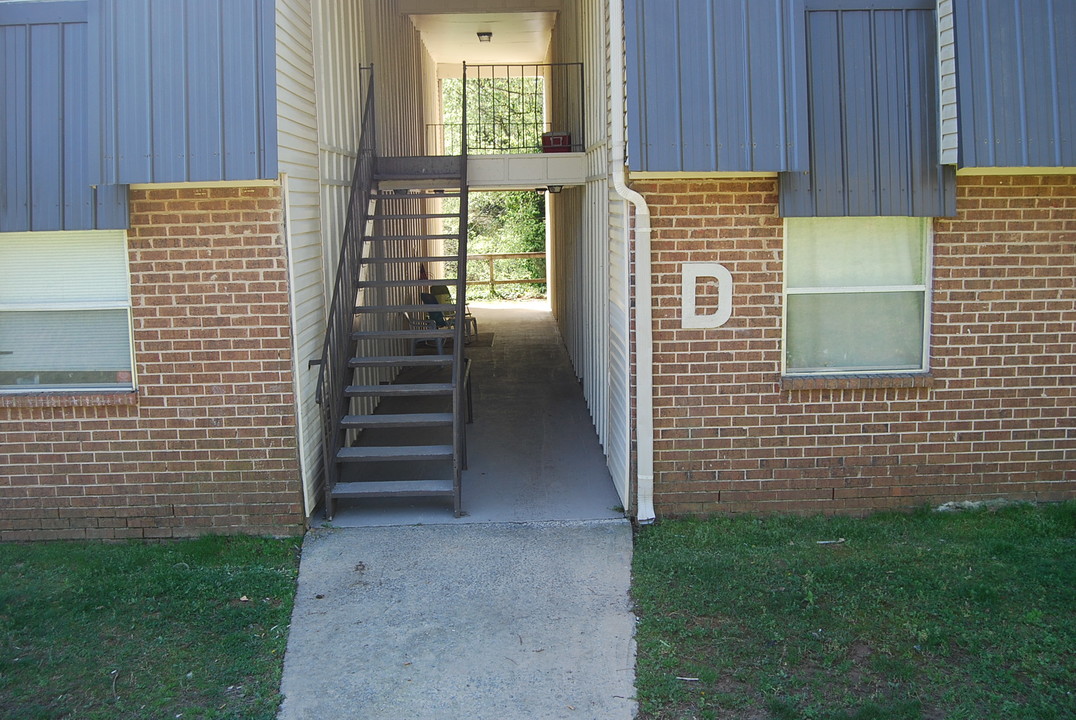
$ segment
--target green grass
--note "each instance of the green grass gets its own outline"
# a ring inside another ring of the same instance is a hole
[[[1076,503],[1049,506],[1014,506],[990,512],[889,514],[865,518],[738,517],[664,522],[641,530],[635,551],[633,591],[639,616],[637,680],[642,719],[978,720],[986,718],[1056,720],[1076,718]]]
[[[164,543],[57,543],[0,545],[0,718],[26,720],[66,718],[122,720],[129,718],[274,718],[279,701],[279,684],[298,567],[297,539],[277,540],[242,537],[209,537],[196,540]]]

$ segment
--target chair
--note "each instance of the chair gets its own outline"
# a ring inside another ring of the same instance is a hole
[[[435,285],[430,287],[430,294],[434,299],[431,304],[442,304],[453,305],[454,301],[448,287],[444,285]],[[478,328],[476,319],[469,310],[469,306],[465,304],[465,312],[464,316],[465,326],[465,336],[468,338],[478,335]],[[444,318],[450,326],[454,326],[455,316],[455,311],[448,311],[443,314]],[[423,302],[430,302],[425,299],[426,294],[422,294]]]
[[[428,318],[435,323],[437,327],[444,327],[455,328],[455,311],[432,310],[427,313]],[[477,322],[470,314],[466,315],[464,331],[465,344],[470,342],[472,338],[472,332],[477,335]],[[444,305],[450,303],[450,298],[439,297],[429,293],[420,293],[420,297],[423,303],[433,305]]]
[[[428,317],[425,318],[418,314],[412,313],[404,313],[405,318],[409,328],[412,330],[434,330],[445,326],[444,324],[438,325],[436,321]],[[439,356],[445,354],[445,338],[434,339]],[[411,338],[411,355],[416,355],[420,343],[430,341],[424,341],[419,338]]]

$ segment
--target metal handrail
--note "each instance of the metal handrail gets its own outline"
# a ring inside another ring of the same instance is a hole
[[[463,65],[461,123],[431,124],[426,126],[428,151],[443,155],[521,154],[544,152],[582,152],[586,150],[584,68],[581,62],[560,63]],[[452,131],[460,130],[460,146],[450,141]],[[521,104],[506,103],[506,97],[525,99]],[[468,119],[468,104],[473,105]]]
[[[355,343],[352,338],[354,311],[358,295],[358,283],[366,226],[369,219],[369,203],[373,183],[376,154],[376,135],[374,117],[373,65],[359,69],[371,73],[363,106],[359,145],[351,187],[332,298],[328,311],[327,329],[320,362],[316,400],[321,407],[325,472],[324,487],[327,510],[331,516],[331,493],[337,482],[337,467],[334,460],[344,443],[343,417],[348,413],[350,400],[343,394],[352,372],[349,363]]]

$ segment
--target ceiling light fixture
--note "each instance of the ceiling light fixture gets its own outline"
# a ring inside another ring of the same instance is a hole
[[[488,31],[483,31],[477,33],[478,40],[483,43],[487,43],[491,42],[492,38],[492,32]]]

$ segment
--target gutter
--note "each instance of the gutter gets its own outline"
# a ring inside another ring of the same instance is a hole
[[[623,0],[609,0],[610,64],[611,170],[614,187],[618,195],[633,205],[635,213],[635,305],[637,483],[636,522],[650,525],[655,519],[654,503],[653,335],[651,249],[651,214],[645,198],[627,186],[625,112],[625,56]]]

